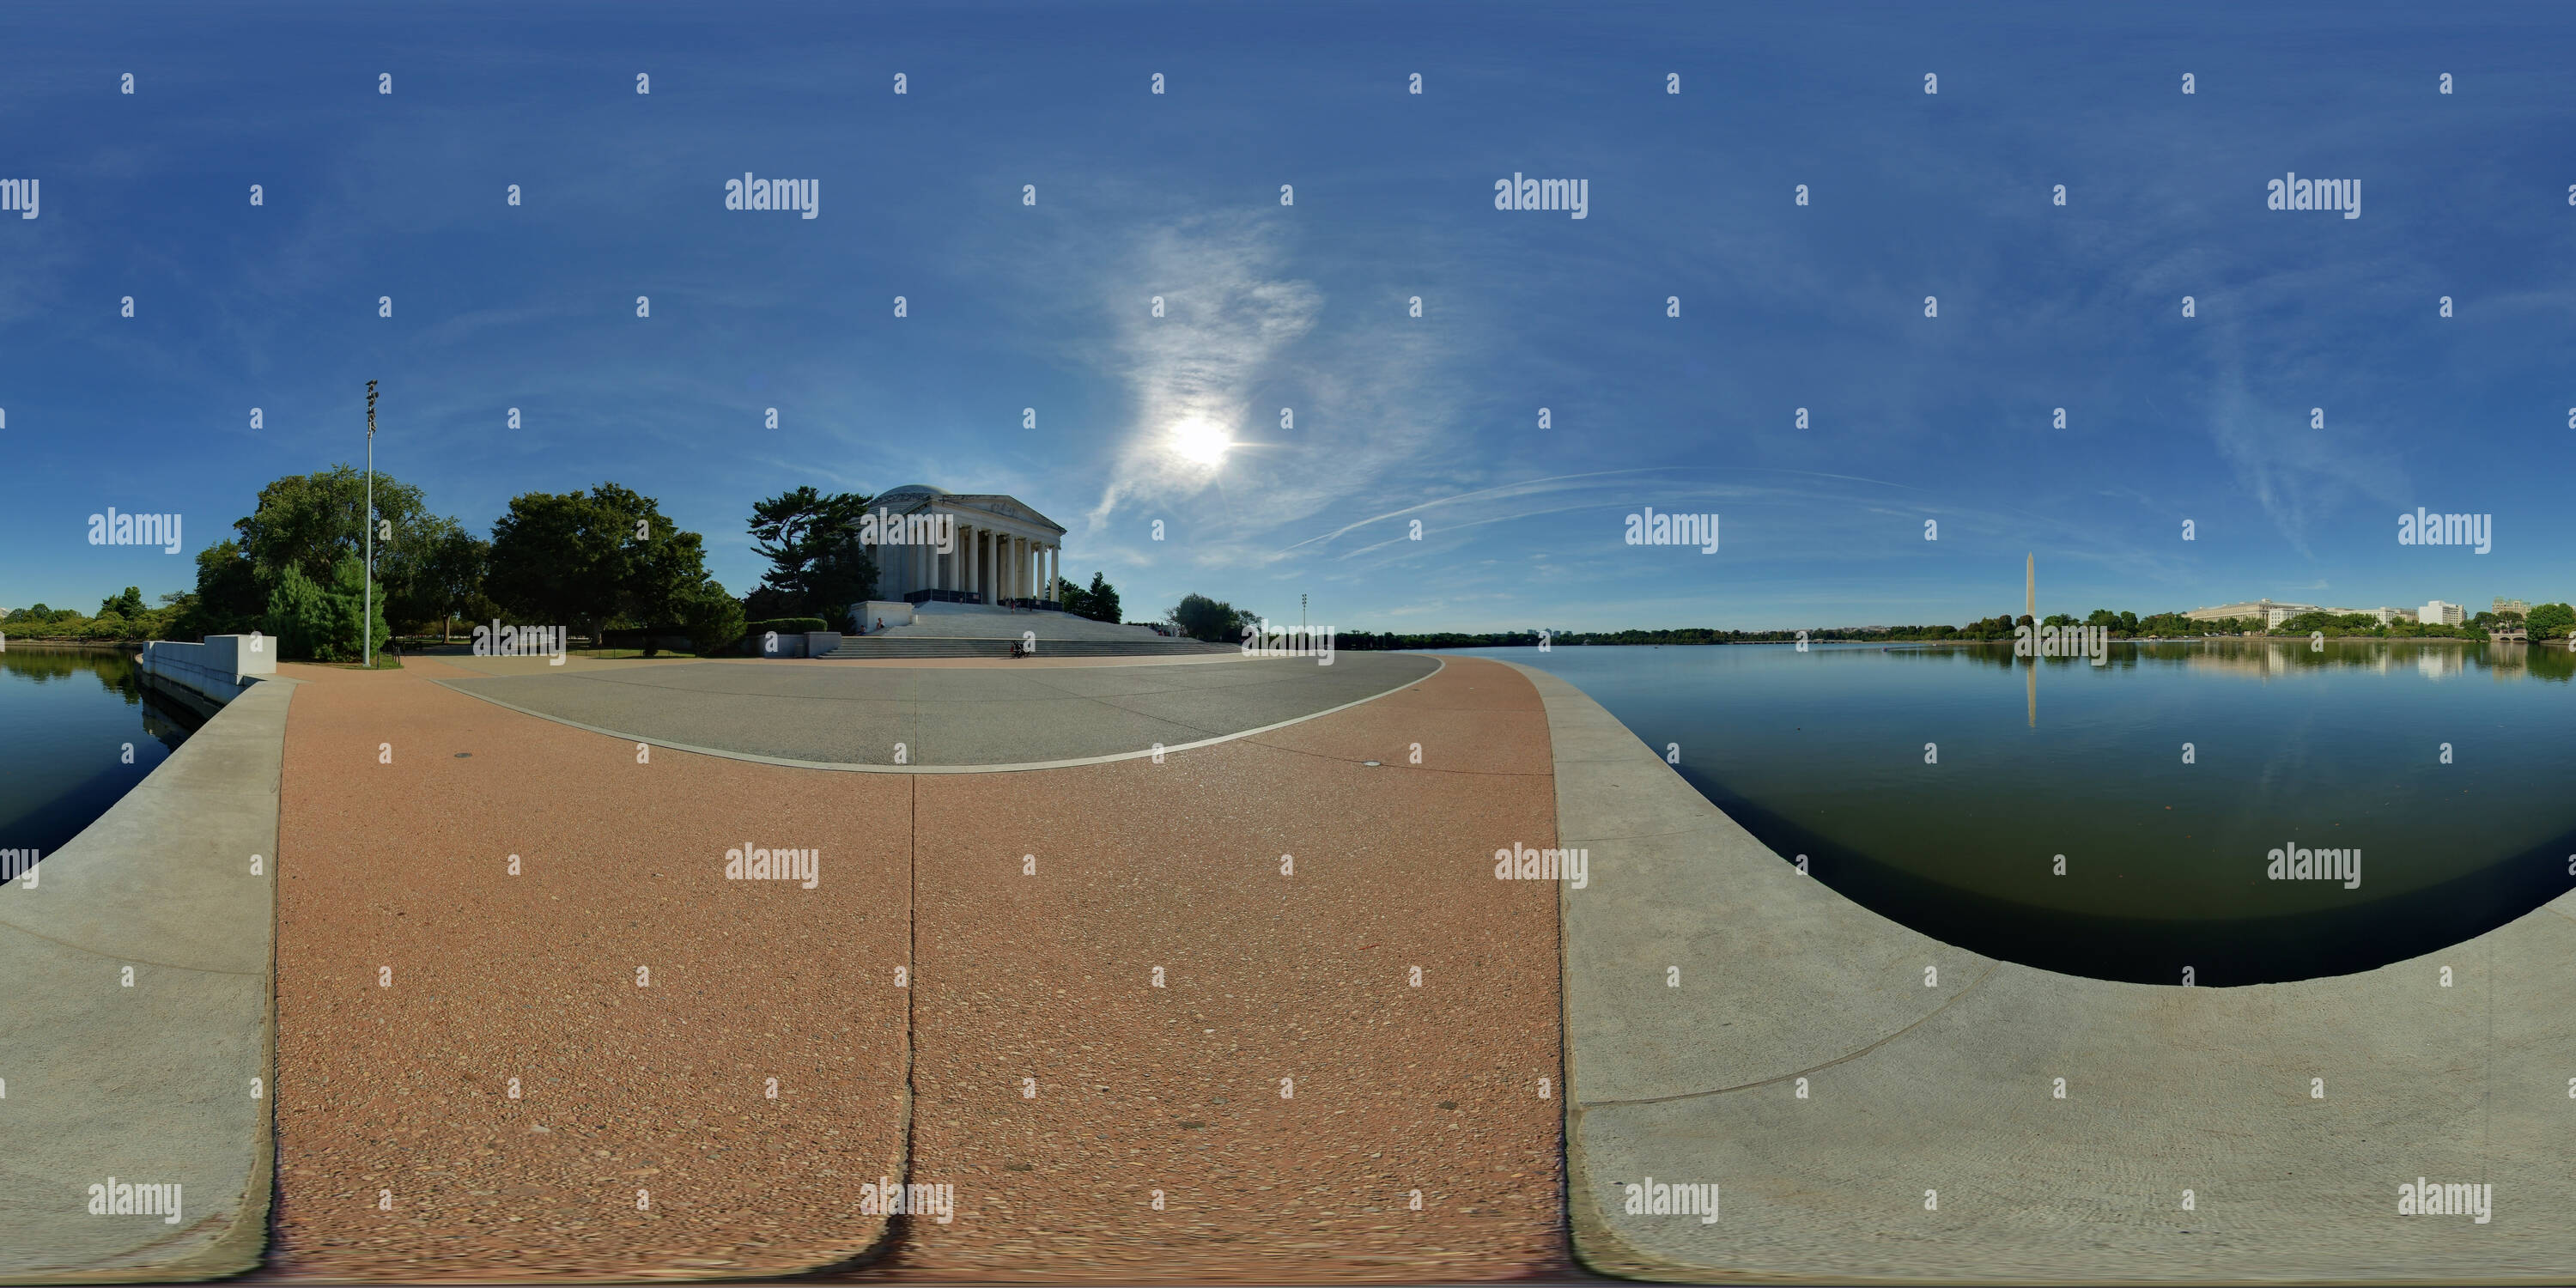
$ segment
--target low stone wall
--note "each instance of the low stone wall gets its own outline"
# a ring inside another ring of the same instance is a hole
[[[255,634],[208,636],[201,645],[167,641],[147,641],[137,659],[142,675],[193,692],[219,705],[231,702],[263,677],[275,675],[277,648],[275,639]]]
[[[911,625],[915,619],[913,606],[907,602],[887,601],[868,601],[858,606],[858,619],[865,623],[865,632],[872,633],[879,629],[880,622],[886,628]]]

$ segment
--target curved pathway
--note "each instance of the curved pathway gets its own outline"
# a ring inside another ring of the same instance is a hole
[[[1315,659],[1189,658],[1183,664],[1035,665],[1028,661],[968,668],[745,661],[643,661],[550,665],[529,659],[455,661],[491,675],[444,681],[450,687],[491,702],[586,730],[688,751],[805,768],[907,772],[1048,768],[1136,757],[1212,744],[1351,706],[1416,682],[1440,667],[1440,659],[1413,654],[1341,653],[1326,666]]]
[[[2576,1137],[2576,894],[2453,948],[2355,975],[2241,988],[2158,987],[2078,978],[1979,957],[1906,930],[1803,876],[1710,804],[1591,699],[1553,675],[1518,667],[1543,696],[1552,731],[1564,843],[1592,849],[1592,888],[1565,895],[1570,1220],[1583,1261],[1609,1273],[1697,1282],[2563,1282],[2576,1256],[2567,1143]],[[2399,1214],[2400,1185],[2490,1184],[2492,1218]],[[1627,1185],[1718,1183],[1719,1217],[1628,1211]]]

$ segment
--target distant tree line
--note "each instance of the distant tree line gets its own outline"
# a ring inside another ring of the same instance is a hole
[[[1810,629],[1803,636],[1813,642],[1902,641],[2010,641],[2019,626],[2088,626],[2104,629],[2112,639],[2201,638],[2253,634],[2296,637],[2321,632],[2331,637],[2487,639],[2495,628],[2525,623],[2533,641],[2566,639],[2576,631],[2576,609],[2562,603],[2533,606],[2526,620],[2515,614],[2480,613],[2459,625],[2427,624],[2401,619],[2382,624],[2375,614],[2305,613],[2267,629],[2259,618],[2200,621],[2172,612],[2148,614],[2098,609],[2083,618],[2054,613],[2034,623],[2030,615],[2000,615],[1957,626],[1944,624]],[[1550,645],[1699,645],[1788,642],[1802,637],[1798,630],[1732,630],[1696,626],[1692,628],[1549,633]],[[1540,641],[1537,630],[1494,632],[1377,633],[1358,631],[1338,633],[1335,647],[1348,651],[1533,646]]]
[[[747,527],[769,568],[749,594],[737,600],[705,570],[705,540],[662,514],[657,500],[614,482],[565,493],[530,492],[513,498],[486,538],[432,512],[420,488],[380,471],[373,480],[375,512],[372,636],[382,644],[398,634],[445,637],[454,621],[558,626],[595,643],[612,631],[637,632],[650,653],[664,636],[683,635],[701,656],[739,647],[752,620],[817,619],[844,628],[858,604],[876,595],[878,570],[857,526],[872,497],[800,487],[754,503]],[[260,489],[251,514],[234,522],[234,535],[198,552],[194,590],[162,596],[163,606],[148,609],[136,587],[107,599],[95,616],[39,604],[9,615],[5,629],[28,636],[96,640],[193,639],[257,631],[276,639],[283,658],[343,662],[359,657],[370,588],[365,573],[367,478],[345,463],[313,474],[285,476]],[[1114,623],[1122,610],[1117,590],[1096,572],[1087,588],[1060,580],[1059,597],[1070,611]]]

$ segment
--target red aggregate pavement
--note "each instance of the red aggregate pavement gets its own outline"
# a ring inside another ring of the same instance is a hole
[[[493,706],[427,682],[464,672],[422,659],[398,673],[299,668],[280,819],[279,1212],[270,1276],[392,1279],[743,1276],[834,1263],[890,1233],[857,1210],[859,1184],[887,1174],[951,1187],[952,1213],[898,1219],[882,1259],[845,1277],[918,1279],[1463,1280],[1564,1273],[1556,890],[1493,877],[1494,849],[1555,843],[1548,732],[1535,691],[1507,667],[1453,657],[1445,670],[1393,695],[1299,724],[1166,757],[1036,771],[930,776],[803,770],[651,749]],[[818,885],[723,880],[723,851],[745,844],[819,849]]]
[[[905,1098],[904,1000],[898,989],[855,987],[904,963],[908,936],[909,785],[901,778],[802,771],[652,750],[520,715],[428,683],[454,669],[418,659],[401,673],[284,667],[306,684],[291,714],[280,807],[278,1197],[271,1271],[294,1276],[402,1279],[740,1274],[805,1268],[866,1250],[883,1223],[855,1214],[860,1180],[898,1169]],[[745,844],[820,849],[819,885],[724,880],[724,851]]]

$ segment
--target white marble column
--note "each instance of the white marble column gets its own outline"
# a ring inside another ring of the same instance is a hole
[[[964,530],[964,544],[962,548],[966,553],[966,571],[964,589],[971,592],[980,591],[981,587],[977,579],[979,570],[977,557],[979,536],[975,529],[970,527]]]
[[[1047,572],[1048,597],[1052,600],[1057,598],[1060,593],[1057,583],[1060,578],[1060,549],[1052,545],[1047,548],[1045,560]]]

